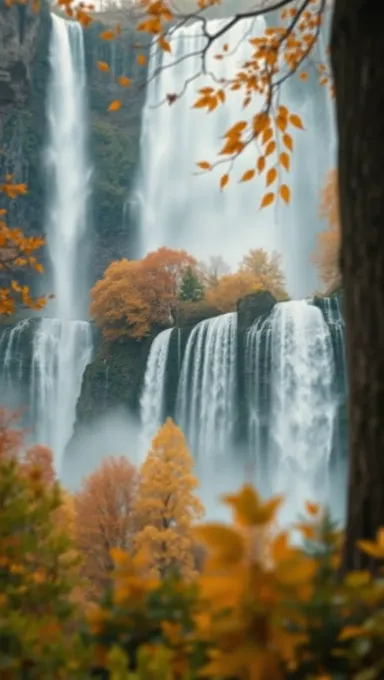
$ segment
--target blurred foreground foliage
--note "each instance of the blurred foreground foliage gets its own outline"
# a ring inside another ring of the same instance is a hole
[[[315,680],[338,679],[373,680],[384,677],[384,584],[378,567],[377,573],[353,572],[342,578],[339,574],[342,534],[320,508],[308,502],[302,519],[292,529],[302,535],[302,543],[292,542],[290,533],[279,529],[276,516],[282,499],[262,500],[250,485],[222,500],[232,508],[233,524],[205,523],[194,527],[195,539],[207,547],[200,571],[186,580],[178,572],[176,565],[160,576],[152,570],[145,548],[132,556],[118,547],[111,549],[111,578],[99,600],[91,599],[81,568],[82,558],[75,544],[74,517],[70,497],[47,472],[47,460],[44,449],[25,450],[21,435],[3,428],[0,439],[0,673],[2,680],[106,678],[113,680],[192,680],[196,678],[226,678],[244,680]],[[384,529],[373,542],[361,542],[360,547],[378,561],[384,558]]]

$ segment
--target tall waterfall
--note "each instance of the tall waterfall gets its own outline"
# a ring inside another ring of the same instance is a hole
[[[219,457],[224,458],[229,452],[233,443],[236,410],[235,406],[237,370],[237,314],[231,313],[203,321],[194,328],[188,340],[180,375],[177,399],[177,420],[186,435],[193,454],[199,459],[215,461]]]
[[[52,14],[52,27],[49,58],[50,74],[48,89],[47,114],[49,125],[49,136],[46,155],[47,199],[46,230],[49,255],[52,263],[53,289],[55,296],[54,315],[61,320],[87,317],[85,296],[87,283],[83,241],[87,228],[87,208],[91,171],[88,161],[86,148],[87,134],[87,113],[85,103],[86,76],[82,27],[75,22],[68,21]]]
[[[50,71],[47,100],[48,136],[46,154],[46,188],[47,204],[45,230],[51,266],[51,280],[49,290],[55,294],[54,302],[47,307],[48,317],[21,322],[1,339],[1,389],[9,406],[23,406],[27,414],[25,418],[36,442],[49,446],[53,451],[56,470],[60,473],[65,448],[72,434],[76,413],[76,404],[80,392],[83,373],[92,356],[92,332],[89,322],[81,320],[88,317],[86,305],[87,291],[87,275],[85,263],[89,185],[91,173],[87,157],[87,119],[85,91],[86,79],[82,28],[77,23],[67,21],[53,14],[49,58]]]
[[[165,415],[165,379],[169,345],[172,333],[172,329],[167,329],[159,334],[152,343],[148,357],[144,381],[143,389],[140,401],[141,420],[143,444],[147,452],[151,441],[164,421]]]
[[[162,245],[186,249],[200,259],[221,253],[231,266],[236,266],[248,249],[258,247],[281,252],[286,269],[288,288],[293,297],[305,297],[317,287],[316,274],[309,262],[309,254],[315,248],[315,235],[322,227],[317,214],[318,192],[325,174],[335,163],[335,137],[332,105],[324,88],[319,88],[315,78],[304,84],[296,76],[287,80],[282,89],[281,100],[304,120],[305,131],[292,131],[295,149],[291,172],[292,200],[290,206],[279,205],[272,211],[259,211],[260,200],[265,190],[265,177],[240,185],[237,181],[244,171],[255,166],[255,148],[250,145],[235,162],[229,186],[222,192],[218,187],[220,174],[224,174],[224,169],[198,176],[197,162],[203,160],[214,161],[222,144],[223,133],[235,122],[246,119],[262,108],[263,100],[255,95],[248,115],[238,92],[228,92],[225,104],[209,114],[193,108],[199,88],[216,85],[220,77],[229,80],[250,56],[252,49],[244,35],[250,38],[262,35],[265,28],[264,18],[240,21],[209,50],[206,56],[206,72],[216,74],[215,82],[208,76],[195,78],[201,71],[201,50],[206,40],[197,21],[176,31],[171,38],[172,54],[166,53],[153,46],[141,140],[141,171],[133,204],[139,212],[141,237],[141,255]],[[209,20],[207,30],[212,34],[229,20]],[[215,60],[214,55],[222,51],[225,42],[231,45],[228,59]],[[157,106],[169,94],[182,95],[169,107],[166,102]],[[164,178],[171,189],[172,199],[164,189]],[[320,58],[326,60],[322,43],[319,43]],[[162,72],[154,76],[160,66]]]
[[[271,317],[272,359],[269,463],[270,483],[274,492],[282,492],[288,499],[285,515],[286,519],[294,519],[303,508],[305,500],[315,500],[323,503],[329,501],[329,465],[332,452],[334,425],[337,405],[334,392],[335,365],[330,332],[321,310],[306,301],[293,301],[276,305]]]

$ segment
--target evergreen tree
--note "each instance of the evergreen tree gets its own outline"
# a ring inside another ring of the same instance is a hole
[[[179,295],[179,300],[183,302],[198,302],[204,298],[205,294],[204,286],[202,282],[199,278],[196,272],[192,267],[188,267],[185,272],[182,280]]]

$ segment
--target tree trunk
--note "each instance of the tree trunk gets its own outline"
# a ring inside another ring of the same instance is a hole
[[[384,526],[384,42],[382,5],[376,0],[335,0],[331,44],[331,54],[336,90],[337,123],[339,140],[338,158],[342,241],[342,273],[345,290],[345,305],[350,402],[349,415],[350,437],[349,441],[350,461],[347,526],[344,553],[344,569],[359,569],[373,566],[369,559],[356,548],[356,541],[361,538],[373,539],[379,526]]]

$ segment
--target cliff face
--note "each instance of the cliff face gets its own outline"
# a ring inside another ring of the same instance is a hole
[[[22,5],[17,4],[9,6],[2,0],[0,4],[0,110],[1,114],[10,107],[20,106],[24,105],[30,91],[31,83],[31,66],[35,56],[37,39],[42,18],[42,14],[34,12],[29,3]]]

